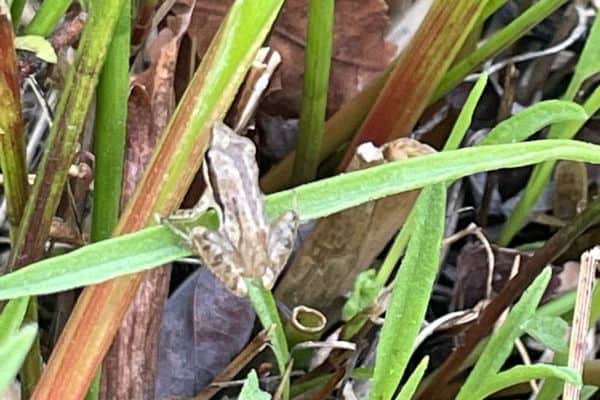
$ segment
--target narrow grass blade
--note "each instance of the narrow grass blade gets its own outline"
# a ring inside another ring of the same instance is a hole
[[[248,295],[252,304],[261,323],[265,329],[273,329],[271,340],[273,351],[277,361],[279,372],[283,375],[290,360],[290,356],[287,342],[282,322],[279,317],[275,300],[271,292],[257,279],[246,279],[246,283],[248,290]],[[284,398],[289,398],[289,382],[286,382],[284,392]]]
[[[535,104],[527,108],[508,119],[504,120],[491,130],[487,136],[478,145],[504,144],[520,142],[525,140],[529,137],[543,128],[550,125],[568,121],[572,121],[577,124],[581,124],[589,118],[589,116],[583,107],[571,101],[553,100],[547,100]]]
[[[469,397],[469,399],[484,399],[493,394],[503,389],[525,382],[538,379],[553,378],[572,383],[581,387],[582,383],[581,376],[572,368],[546,364],[536,364],[534,365],[523,365],[514,367],[506,371],[501,372],[487,381],[483,383],[482,387],[478,390],[476,397]]]
[[[369,396],[370,400],[391,399],[405,371],[406,366],[413,351],[414,342],[421,326],[439,266],[439,261],[444,224],[446,203],[446,186],[442,183],[427,187],[423,190],[415,207],[414,221],[415,227],[404,258],[396,278],[391,301],[388,309],[377,349],[372,391]],[[397,334],[401,331],[402,335]]]
[[[26,312],[28,302],[28,298],[17,298],[12,300],[5,306],[0,315],[0,343],[1,343],[16,331],[20,327]],[[1,389],[0,393],[2,393]]]
[[[325,119],[333,37],[334,9],[335,4],[334,0],[309,0],[306,56],[304,74],[304,82],[302,102],[299,124],[299,132],[293,174],[293,180],[295,184],[305,183],[313,180],[316,176],[320,160],[321,144],[325,127]]]
[[[37,334],[37,325],[31,324],[24,327],[17,333],[10,336],[0,343],[0,360],[2,360],[2,368],[0,368],[0,393],[3,393],[7,387],[16,376]]]
[[[460,113],[446,142],[443,150],[445,151],[458,149],[468,129],[471,124],[474,112],[488,81],[488,74],[482,73],[471,91],[467,100],[462,108]]]
[[[544,160],[561,158],[600,163],[600,146],[572,141],[543,140],[518,144],[492,145],[482,148],[470,148],[444,152],[395,162],[318,181],[290,190],[267,196],[267,211],[271,218],[276,218],[283,212],[293,208],[303,220],[319,218],[381,197],[438,183],[445,183],[478,172],[526,165]],[[20,270],[0,277],[0,300],[23,296],[50,293],[99,282],[119,276],[135,273],[190,255],[191,251],[166,227],[159,226],[89,245],[64,255],[40,261]],[[215,228],[214,215],[206,214],[198,223]]]
[[[271,396],[266,392],[262,391],[259,386],[258,378],[255,370],[251,370],[247,377],[245,382],[239,394],[238,400],[270,400]]]
[[[38,9],[34,16],[34,17],[25,30],[26,34],[31,35],[36,35],[46,37],[50,35],[71,4],[72,0],[54,0],[52,1],[44,1]],[[98,2],[92,2],[92,8],[96,3]]]
[[[490,380],[494,379],[513,349],[515,340],[523,334],[522,326],[528,319],[532,318],[551,277],[551,269],[547,266],[525,292],[509,313],[503,324],[493,333],[484,350],[457,396],[457,400],[474,399],[473,394],[479,393],[483,385]],[[482,395],[475,398],[483,398]]]
[[[419,363],[416,368],[411,374],[399,393],[395,400],[411,400],[420,382],[423,377],[429,362],[429,357],[425,356]]]
[[[131,6],[131,0],[126,0],[116,25],[115,30],[99,80],[96,97],[96,109],[94,137],[95,168],[94,173],[94,199],[92,213],[92,229],[91,236],[92,242],[110,237],[119,219],[126,131],[127,105],[129,90],[129,61]]]

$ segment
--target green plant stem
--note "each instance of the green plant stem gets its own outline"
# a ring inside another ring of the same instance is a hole
[[[293,172],[293,181],[296,185],[312,181],[316,176],[320,158],[321,144],[324,132],[329,78],[333,37],[334,9],[334,0],[309,0],[307,39],[305,62],[304,86],[299,124],[299,134],[296,151],[296,155]]]
[[[100,77],[97,89],[97,95],[94,144],[95,164],[94,197],[92,220],[91,240],[95,242],[110,237],[119,219],[125,145],[127,110],[128,90],[131,6],[131,0],[125,0],[107,55]]]
[[[131,0],[125,0],[115,30],[98,83],[97,92],[94,145],[95,163],[94,198],[92,217],[91,240],[95,242],[109,238],[117,224],[119,219],[125,147],[128,95],[129,91],[129,64],[131,21]],[[85,400],[95,400],[99,398],[101,374],[101,366],[95,376]]]
[[[14,242],[17,230],[22,218],[28,195],[27,169],[25,159],[25,149],[23,131],[24,127],[21,110],[20,88],[18,75],[16,54],[14,44],[14,37],[11,24],[6,13],[4,13],[0,4],[0,166],[2,170],[4,181],[4,192],[7,203],[8,218],[10,227],[11,242]]]
[[[53,0],[42,2],[34,17],[25,30],[26,35],[36,35],[46,37],[52,33],[56,26],[71,4],[72,0]],[[98,6],[104,0],[98,0],[93,3],[93,6],[91,12],[94,12],[93,8]]]
[[[529,8],[520,16],[504,28],[495,34],[480,47],[449,70],[436,90],[431,101],[432,103],[436,101],[462,81],[470,72],[487,60],[512,44],[532,28],[539,23],[562,5],[568,0],[541,0]]]
[[[10,6],[10,10],[11,18],[14,30],[17,30],[21,17],[23,10],[26,4],[27,0],[14,0]]]

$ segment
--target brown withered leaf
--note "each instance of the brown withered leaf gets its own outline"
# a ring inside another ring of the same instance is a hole
[[[130,95],[128,104],[127,139],[125,157],[123,190],[121,200],[123,206],[127,203],[142,176],[156,144],[172,113],[175,106],[173,84],[176,62],[182,36],[188,28],[195,0],[176,0],[170,12],[167,16],[165,25],[147,45],[146,50],[149,61],[149,67],[132,78]],[[168,290],[170,274],[170,265],[150,271],[146,274],[104,362],[101,391],[103,399],[153,398],[155,389],[156,357],[160,320]]]
[[[128,114],[127,126],[128,130],[126,151],[125,180],[123,198],[128,199],[131,195],[155,146],[159,136],[166,125],[175,105],[175,98],[173,85],[176,63],[182,37],[188,31],[195,0],[176,0],[173,6],[172,12],[166,18],[166,26],[158,32],[151,42],[145,47],[150,63],[149,67],[132,78]]]
[[[168,300],[160,332],[160,343],[158,351],[158,372],[155,396],[151,397],[159,400],[174,396],[194,396],[210,383],[214,377],[226,367],[234,356],[243,348],[250,336],[255,316],[249,300],[235,295],[231,292],[207,269],[201,268],[187,279]]]
[[[384,39],[390,23],[387,14],[388,8],[385,0],[337,0],[335,6],[335,16],[333,54],[328,101],[328,116],[338,109],[343,102],[361,89],[372,78],[385,67],[394,54],[395,46]],[[282,115],[286,117],[296,117],[299,113],[302,95],[305,45],[308,0],[286,0],[271,35],[268,45],[274,50],[280,53],[283,61],[271,83],[270,92],[264,100],[261,109],[272,115]],[[196,5],[189,34],[196,45],[198,54],[201,58],[232,0],[198,0]]]
[[[339,317],[341,303],[351,288],[359,272],[371,266],[377,256],[405,221],[418,195],[419,190],[402,193],[372,202],[329,216],[318,221],[313,231],[303,244],[291,267],[282,279],[276,290],[277,297],[290,307],[301,305],[318,308],[326,315],[330,323],[335,322]],[[408,138],[401,138],[378,149],[369,144],[361,146],[347,170],[361,169],[382,163],[434,152],[429,146]]]

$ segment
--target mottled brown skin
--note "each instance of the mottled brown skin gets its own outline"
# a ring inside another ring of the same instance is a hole
[[[255,148],[250,140],[236,134],[224,124],[216,124],[209,148],[206,153],[203,169],[208,189],[193,210],[193,214],[201,213],[210,208],[214,208],[219,213],[220,227],[218,231],[213,231],[201,226],[194,227],[190,232],[184,232],[183,235],[207,268],[211,270],[224,285],[239,297],[247,294],[244,279],[250,277],[261,278],[265,287],[272,287],[292,251],[298,223],[296,215],[292,212],[287,212],[271,224],[267,220],[264,208],[264,196],[258,185],[258,169],[255,159]]]

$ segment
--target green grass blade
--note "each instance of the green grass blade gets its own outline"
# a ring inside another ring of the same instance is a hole
[[[258,378],[255,370],[253,369],[249,373],[243,386],[239,394],[238,400],[270,400],[271,398],[270,394],[261,390],[259,386]]]
[[[28,304],[28,298],[21,297],[12,300],[5,306],[0,315],[0,343],[1,343],[16,331],[21,326]]]
[[[0,368],[0,393],[3,393],[15,377],[21,366],[37,334],[37,325],[31,324],[24,327],[17,333],[10,336],[0,343],[0,360],[2,360],[2,368]]]
[[[532,135],[545,127],[550,125],[568,121],[572,121],[576,124],[582,124],[590,117],[582,106],[570,101],[554,100],[547,100],[535,104],[527,108],[508,119],[504,120],[491,130],[487,136],[478,145],[502,144],[519,142],[523,141]]]
[[[71,4],[72,0],[54,0],[50,1],[46,1],[42,2],[34,17],[25,30],[25,33],[29,35],[36,35],[46,37],[50,35]]]
[[[248,295],[252,304],[261,323],[265,329],[273,329],[271,340],[271,345],[277,361],[279,372],[283,375],[290,360],[290,356],[287,342],[283,326],[277,308],[274,297],[269,289],[265,288],[261,281],[257,279],[247,279],[245,280],[248,291]],[[289,397],[289,380],[285,385],[284,395],[285,399]]]
[[[402,387],[402,388],[395,400],[411,400],[418,386],[422,379],[428,365],[429,361],[429,356],[425,356],[420,362],[417,366],[415,370],[412,372],[407,381]]]
[[[527,382],[532,380],[550,378],[558,379],[578,385],[582,385],[582,380],[580,374],[572,368],[546,364],[537,364],[533,365],[523,365],[514,367],[506,371],[501,372],[492,378],[484,382],[481,388],[477,393],[476,398],[483,399],[501,390],[515,385],[520,383]],[[469,397],[470,400],[475,397]]]
[[[299,134],[293,171],[293,183],[298,184],[305,183],[313,180],[316,176],[320,158],[321,144],[324,132],[329,78],[333,37],[334,8],[335,4],[334,0],[309,0],[306,56],[304,74],[304,84],[302,102],[299,124]]]
[[[439,265],[440,252],[444,226],[446,202],[446,187],[441,183],[424,188],[415,209],[414,222],[415,226],[412,237],[408,244],[406,253],[396,278],[391,300],[377,349],[372,391],[369,396],[370,400],[390,399],[400,382],[413,350],[415,340],[423,321]]]
[[[561,141],[539,140],[525,143],[497,145],[482,147],[477,147],[437,153],[395,162],[322,180],[270,195],[267,199],[269,215],[273,218],[288,210],[294,209],[304,220],[317,218],[355,206],[371,200],[441,182],[449,182],[479,172],[530,165],[549,160],[566,159],[594,163],[600,161],[599,147],[591,144],[574,141]]]
[[[458,149],[472,121],[474,112],[488,81],[488,74],[483,73],[476,82],[467,99],[456,121],[444,147],[445,151]]]
[[[294,209],[303,220],[318,218],[382,197],[438,183],[445,183],[478,172],[521,166],[547,160],[566,159],[600,163],[600,146],[573,141],[555,140],[542,140],[518,144],[494,145],[443,152],[391,163],[326,179],[267,196],[267,211],[271,218],[279,216],[283,211]],[[145,270],[190,255],[191,251],[166,227],[157,226],[133,233],[86,246],[73,252],[34,263],[20,270],[0,277],[0,300],[30,295],[46,294],[101,282],[108,279]],[[205,214],[199,223],[215,228],[213,215]]]
[[[129,92],[129,57],[131,22],[131,1],[127,0],[122,8],[99,80],[96,97],[97,102],[95,124],[94,147],[95,160],[94,195],[91,238],[93,242],[110,237],[118,221],[119,216],[125,145],[127,110],[127,104]]]
[[[470,400],[484,398],[481,396],[473,397],[473,393],[478,393],[486,382],[494,379],[513,349],[515,340],[523,333],[522,326],[526,321],[532,318],[551,277],[551,269],[547,266],[525,292],[509,313],[503,324],[493,333],[484,350],[457,396],[457,400]]]
[[[438,87],[433,97],[433,102],[441,97],[457,85],[472,71],[484,62],[496,54],[507,48],[562,5],[568,0],[541,0],[537,2],[516,19],[504,28],[495,34],[476,50],[462,60],[456,65],[450,69]]]

